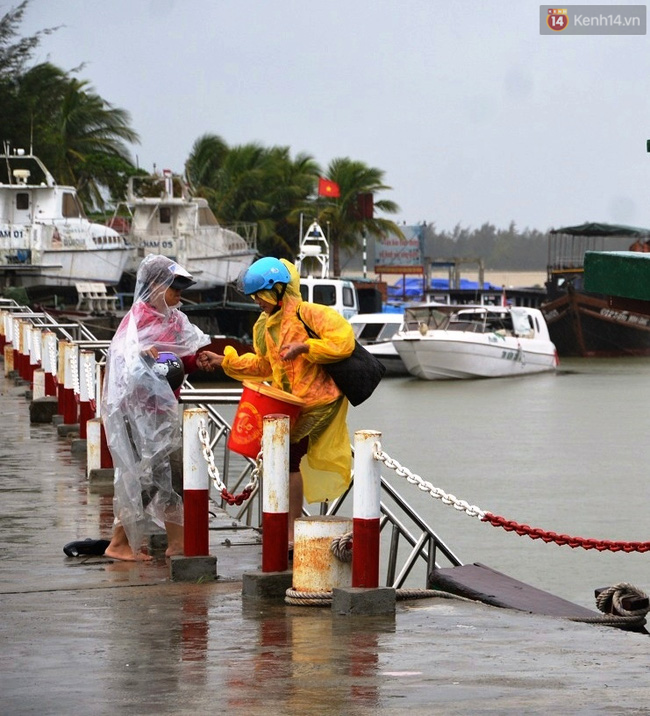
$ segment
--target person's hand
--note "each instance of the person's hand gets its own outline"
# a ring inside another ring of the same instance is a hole
[[[197,355],[197,366],[202,370],[210,372],[221,366],[224,358],[224,356],[210,351],[203,351]]]
[[[303,343],[299,342],[293,342],[295,343],[290,343],[282,347],[280,351],[280,356],[282,359],[287,361],[292,360],[302,353],[307,353],[309,349],[307,345]]]
[[[148,356],[154,359],[155,360],[157,359],[159,355],[159,351],[156,347],[152,346],[152,347],[146,349],[142,351],[142,355],[144,356]]]

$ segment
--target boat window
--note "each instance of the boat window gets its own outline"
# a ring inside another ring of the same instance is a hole
[[[365,324],[359,334],[358,337],[362,338],[368,341],[376,341],[382,327],[382,324],[376,323]]]
[[[214,226],[219,224],[216,218],[210,208],[206,206],[207,207],[199,207],[198,214],[198,221],[200,226]]]
[[[29,209],[29,194],[25,192],[20,192],[16,194],[16,210],[25,210]]]
[[[378,340],[389,340],[397,332],[400,327],[400,324],[394,323],[388,323],[384,324],[378,336]]]
[[[336,291],[335,286],[327,285],[315,285],[313,288],[313,302],[316,303],[329,306],[334,306],[336,303]]]
[[[352,287],[348,286],[343,286],[342,299],[343,297],[343,305],[349,307],[355,307],[354,295],[354,291]]]
[[[62,198],[62,215],[66,218],[77,218],[85,216],[77,197],[72,193],[68,192],[64,192]]]
[[[304,301],[308,301],[309,299],[308,292],[308,288],[306,285],[302,285],[301,284],[300,289],[301,296]]]
[[[163,224],[167,224],[171,223],[171,207],[159,207],[159,221]]]

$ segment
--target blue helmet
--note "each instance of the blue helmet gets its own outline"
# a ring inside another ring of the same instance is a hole
[[[290,273],[286,265],[276,258],[270,257],[265,257],[255,262],[249,267],[244,276],[242,282],[242,289],[244,294],[250,295],[259,291],[274,288],[272,287],[279,283],[287,285],[291,279]]]

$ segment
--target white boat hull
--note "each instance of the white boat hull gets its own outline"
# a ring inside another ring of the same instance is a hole
[[[163,185],[160,196],[138,196],[132,178],[129,184],[127,206],[131,216],[130,228],[127,237],[134,249],[126,271],[134,275],[144,256],[152,254],[162,254],[178,262],[191,273],[196,282],[191,290],[202,291],[225,286],[237,280],[242,272],[248,268],[257,256],[255,237],[245,238],[236,232],[219,225],[205,198],[191,196],[187,187],[177,178],[182,190],[180,196],[174,193],[174,178],[166,171],[163,176],[152,178]]]
[[[557,351],[548,334],[548,328],[539,309],[520,307],[448,306],[422,305],[408,310],[403,328],[391,340],[409,373],[421,379],[434,380],[489,378],[522,376],[554,370],[558,364]]]
[[[29,288],[74,288],[77,283],[88,282],[116,285],[120,280],[130,255],[131,248],[120,233],[104,225],[92,222],[86,217],[74,187],[57,185],[45,166],[36,156],[17,150],[13,155],[2,154],[0,178],[0,275],[7,285]]]
[[[554,346],[545,341],[538,345],[528,345],[524,348],[514,339],[493,338],[491,342],[485,341],[478,342],[473,334],[464,334],[441,331],[431,331],[427,337],[402,335],[399,339],[394,339],[394,345],[409,373],[421,379],[437,380],[488,378],[518,376],[550,371],[556,369],[557,361]],[[480,337],[489,339],[489,335]]]

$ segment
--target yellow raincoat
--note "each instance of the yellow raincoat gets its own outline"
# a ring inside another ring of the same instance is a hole
[[[306,405],[291,432],[291,443],[299,442],[305,435],[309,435],[308,451],[301,461],[300,468],[303,478],[305,499],[311,503],[335,499],[345,491],[351,481],[351,459],[350,442],[346,422],[348,402],[334,382],[320,364],[341,360],[353,353],[355,342],[353,330],[348,322],[332,308],[302,301],[300,290],[300,278],[294,265],[283,260],[291,275],[280,309],[271,315],[262,312],[253,329],[253,342],[255,353],[246,353],[240,356],[232,346],[225,347],[222,368],[227,375],[237,380],[272,381],[273,386],[303,399]],[[280,356],[281,347],[294,342],[305,343],[310,350],[291,361],[285,361]],[[309,338],[304,325],[297,315],[298,308],[301,317],[319,338]]]

